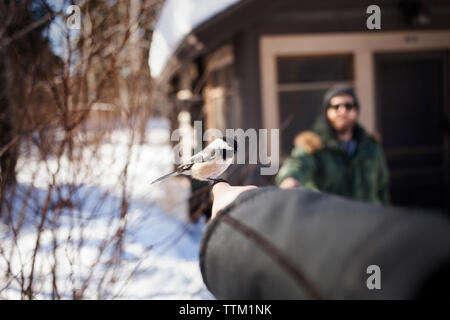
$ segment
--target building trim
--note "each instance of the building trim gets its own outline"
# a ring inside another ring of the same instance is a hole
[[[355,74],[354,78],[355,88],[361,104],[360,122],[370,131],[376,131],[375,96],[375,82],[374,57],[375,53],[417,50],[434,50],[439,49],[450,50],[450,31],[446,30],[438,31],[433,31],[367,32],[333,33],[320,34],[274,35],[261,36],[259,43],[260,48],[261,92],[263,128],[276,129],[280,126],[279,114],[277,70],[276,58],[284,56],[294,56],[350,53],[354,55],[354,68]]]

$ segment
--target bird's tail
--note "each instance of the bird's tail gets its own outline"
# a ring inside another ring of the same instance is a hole
[[[169,177],[173,176],[178,175],[178,172],[176,171],[174,171],[168,174],[164,175],[150,183],[153,184],[162,180]]]

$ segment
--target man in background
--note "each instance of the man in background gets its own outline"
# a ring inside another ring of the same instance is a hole
[[[324,97],[322,105],[322,114],[316,122],[312,131],[306,131],[299,134],[294,141],[295,148],[280,170],[275,180],[282,190],[302,186],[309,189],[322,191],[364,201],[389,203],[388,171],[384,154],[381,147],[375,138],[367,134],[363,127],[358,124],[359,106],[358,100],[352,88],[348,86],[339,85],[328,90]]]

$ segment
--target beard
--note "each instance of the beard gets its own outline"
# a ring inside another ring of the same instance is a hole
[[[347,121],[343,122],[335,121],[333,122],[329,121],[331,125],[331,126],[337,134],[346,133],[353,130],[356,124],[356,121]]]

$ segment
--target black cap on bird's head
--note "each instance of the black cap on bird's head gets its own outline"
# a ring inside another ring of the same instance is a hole
[[[230,148],[234,148],[231,150],[223,149],[222,152],[222,156],[223,160],[226,160],[232,158],[237,151],[238,145],[237,141],[234,138],[223,136],[222,139]],[[233,151],[232,153],[230,152]]]
[[[237,139],[235,139],[231,137],[223,136],[222,139],[224,141],[231,147],[234,149],[234,153],[236,153],[238,148],[238,144],[236,140]]]

